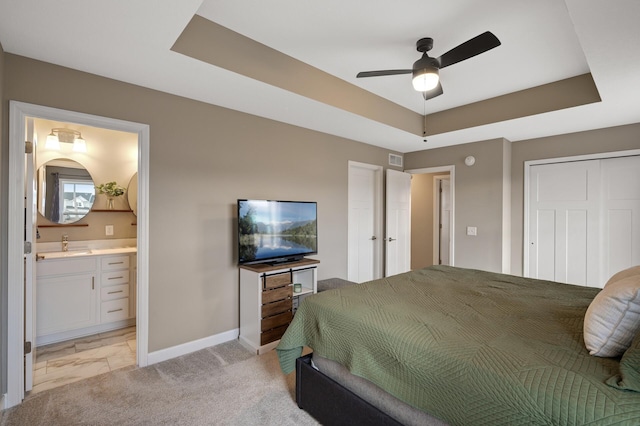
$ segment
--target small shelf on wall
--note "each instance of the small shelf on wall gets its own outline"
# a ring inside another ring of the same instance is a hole
[[[70,224],[49,224],[37,225],[38,228],[45,228],[64,227],[87,227],[90,225],[85,223],[83,224],[78,224],[72,223]]]

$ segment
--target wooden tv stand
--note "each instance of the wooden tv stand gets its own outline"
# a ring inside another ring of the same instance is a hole
[[[317,293],[317,266],[320,262],[314,259],[303,259],[299,261],[275,265],[264,264],[244,265],[240,266],[240,331],[239,340],[244,346],[261,354],[275,348],[292,319],[298,304],[307,295]],[[294,292],[294,283],[301,283],[301,292]]]

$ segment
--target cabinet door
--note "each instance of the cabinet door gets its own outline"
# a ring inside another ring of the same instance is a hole
[[[93,274],[80,274],[76,275],[37,279],[37,316],[36,331],[38,337],[49,334],[90,326],[97,323],[96,307],[97,297],[94,281]]]

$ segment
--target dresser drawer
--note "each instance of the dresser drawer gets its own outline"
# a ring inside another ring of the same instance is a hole
[[[129,298],[127,297],[125,298],[103,302],[101,304],[101,322],[103,323],[121,320],[129,318]]]
[[[283,325],[287,325],[292,321],[293,315],[291,311],[286,312],[266,318],[262,319],[261,324],[261,331],[263,332]]]
[[[106,256],[101,258],[101,267],[103,271],[105,270],[128,269],[130,261],[130,255],[118,255],[116,256]]]
[[[292,309],[292,299],[286,299],[281,301],[276,302],[262,305],[262,318],[270,317],[271,316],[293,310]]]
[[[264,304],[286,299],[292,297],[293,292],[292,286],[289,285],[271,290],[266,290],[262,292],[262,303]]]
[[[101,286],[103,287],[120,284],[125,284],[129,282],[129,270],[123,270],[121,271],[103,272],[101,275]]]
[[[264,289],[268,289],[280,287],[287,285],[292,283],[291,274],[288,272],[284,273],[270,275],[263,276],[264,284]]]
[[[125,297],[129,297],[129,284],[124,284],[120,285],[116,285],[107,287],[101,287],[101,301],[106,301],[124,298]]]

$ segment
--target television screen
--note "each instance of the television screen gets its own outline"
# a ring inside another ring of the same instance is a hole
[[[238,200],[238,220],[239,264],[245,264],[267,262],[284,262],[299,259],[306,255],[317,254],[317,203],[311,202],[260,200]]]

